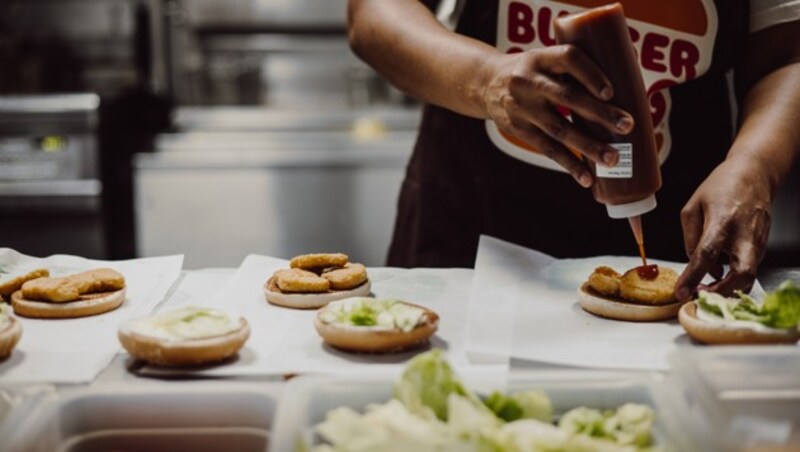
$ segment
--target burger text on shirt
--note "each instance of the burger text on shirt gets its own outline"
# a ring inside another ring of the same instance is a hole
[[[668,123],[671,109],[671,98],[667,88],[698,77],[707,72],[710,66],[717,32],[717,13],[713,0],[682,0],[678,6],[675,2],[656,2],[645,0],[622,0],[632,41],[636,51],[650,103],[656,142],[661,163],[665,160],[670,150],[671,141]],[[496,46],[503,53],[513,53],[555,45],[553,22],[554,18],[608,3],[601,0],[568,0],[558,1],[532,0],[499,0],[499,8]],[[540,155],[531,155],[531,148],[519,140],[501,133],[492,122],[487,121],[487,130],[493,142],[504,151],[527,162],[554,169],[561,169],[552,162]]]

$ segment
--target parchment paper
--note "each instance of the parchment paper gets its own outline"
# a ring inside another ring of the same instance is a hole
[[[10,357],[0,363],[0,383],[29,383],[40,382],[63,383],[82,383],[91,381],[111,360],[120,347],[117,337],[117,327],[128,318],[149,314],[163,298],[180,273],[183,259],[182,255],[118,261],[100,261],[65,255],[55,255],[44,258],[30,257],[7,248],[0,248],[0,268],[9,274],[16,275],[37,268],[47,268],[53,276],[62,276],[100,267],[110,267],[125,275],[127,288],[126,300],[120,308],[100,315],[74,319],[32,319],[16,316],[23,326],[22,338]]]
[[[282,375],[300,373],[354,373],[396,371],[421,350],[389,354],[357,354],[338,351],[325,345],[314,329],[313,322],[317,310],[297,310],[274,306],[266,302],[262,289],[264,283],[275,270],[289,267],[286,260],[251,254],[244,261],[227,285],[210,300],[196,300],[196,304],[210,305],[243,315],[250,323],[252,335],[235,361],[202,369],[172,369],[146,366],[137,371],[143,375],[161,375],[188,374],[202,376],[221,376]],[[396,298],[423,305],[437,312],[440,316],[439,329],[429,346],[444,349],[453,365],[459,367],[468,366],[464,349],[464,337],[466,322],[466,309],[471,289],[472,271],[461,269],[423,269],[369,268],[368,273],[372,283],[372,292],[377,297]],[[163,310],[171,308],[171,300]]]
[[[604,319],[583,311],[577,301],[577,290],[597,266],[607,265],[621,272],[642,264],[638,257],[604,256],[581,259],[558,259],[487,236],[482,235],[475,267],[475,288],[470,303],[469,333],[466,347],[470,356],[489,357],[496,361],[511,359],[567,366],[618,369],[667,370],[667,356],[679,346],[695,346],[676,320],[660,322],[628,322]],[[680,273],[686,264],[653,260],[652,262],[672,268]],[[758,298],[764,293],[757,281],[753,293]]]

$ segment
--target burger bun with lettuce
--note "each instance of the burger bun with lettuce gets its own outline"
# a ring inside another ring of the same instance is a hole
[[[679,321],[690,337],[701,343],[719,345],[794,344],[800,340],[800,289],[788,280],[775,291],[767,293],[761,303],[746,294],[737,292],[735,297],[729,298],[714,293],[701,291],[697,299],[682,306],[679,312]]]

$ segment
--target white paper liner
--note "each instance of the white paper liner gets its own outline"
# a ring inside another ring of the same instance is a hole
[[[148,314],[163,300],[169,289],[180,275],[183,259],[183,255],[116,261],[100,261],[65,255],[55,255],[44,258],[30,257],[7,248],[0,248],[0,267],[11,274],[18,274],[37,268],[48,268],[53,276],[62,276],[96,268],[107,267],[115,269],[125,276],[127,288],[127,296],[123,305],[116,310],[99,315],[74,319],[36,319],[14,316],[22,323],[23,335],[9,359],[0,363],[0,383],[85,383],[93,380],[121,348],[117,336],[117,326],[127,319]]]

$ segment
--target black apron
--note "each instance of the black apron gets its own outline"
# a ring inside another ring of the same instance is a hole
[[[437,106],[426,104],[416,144],[402,187],[388,265],[406,267],[473,267],[480,233],[486,234],[558,257],[579,257],[597,255],[636,255],[637,248],[626,220],[609,219],[604,206],[594,201],[590,191],[582,188],[568,175],[524,163],[504,154],[489,139],[482,120],[469,118]],[[663,186],[657,194],[658,208],[643,216],[646,246],[649,257],[681,261],[686,260],[679,212],[698,186],[724,158],[732,141],[733,129],[725,72],[735,65],[748,34],[747,0],[721,0],[716,2],[718,25],[711,66],[703,76],[671,88],[672,108],[669,125],[672,141],[671,153],[662,167]],[[497,23],[498,1],[471,1],[467,0],[456,32],[494,45]]]

